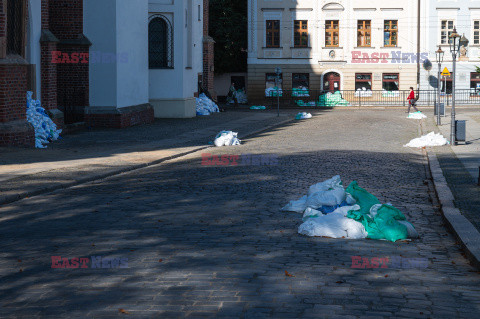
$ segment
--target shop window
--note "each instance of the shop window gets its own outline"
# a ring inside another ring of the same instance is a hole
[[[293,73],[292,76],[292,89],[296,89],[307,90],[309,89],[309,74],[307,73]]]
[[[275,80],[277,77],[278,76],[274,73],[267,73],[266,76],[266,89],[272,88],[276,87],[276,83]],[[282,89],[282,73],[279,77],[280,80],[278,86],[281,91]]]
[[[355,90],[362,90],[360,91],[372,90],[372,75],[370,72],[369,74],[365,73],[357,73],[355,76]]]
[[[383,74],[383,78],[382,85],[383,90],[388,91],[399,91],[399,74]]]
[[[476,96],[480,96],[480,73],[473,73],[472,71],[471,76],[471,80],[470,85],[471,95]]]

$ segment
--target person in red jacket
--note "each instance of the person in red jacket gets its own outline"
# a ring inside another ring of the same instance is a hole
[[[410,108],[412,107],[418,112],[419,110],[417,109],[415,104],[416,102],[414,88],[412,87],[410,87],[411,91],[407,99],[409,102],[409,106],[407,112],[408,113],[410,113]]]

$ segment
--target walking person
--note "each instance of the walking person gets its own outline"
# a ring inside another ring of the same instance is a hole
[[[406,113],[410,113],[410,108],[412,107],[417,111],[415,112],[419,112],[419,111],[416,107],[416,103],[417,99],[415,97],[414,87],[410,87],[411,92],[410,93],[407,99],[409,101],[409,105],[408,109]]]

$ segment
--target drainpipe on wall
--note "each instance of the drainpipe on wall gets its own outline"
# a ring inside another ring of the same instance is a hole
[[[421,20],[420,16],[421,4],[421,0],[418,0],[417,7],[417,96],[419,96],[420,84],[420,36],[421,38],[420,30],[420,26]]]

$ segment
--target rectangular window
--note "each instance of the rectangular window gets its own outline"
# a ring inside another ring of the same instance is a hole
[[[308,47],[308,21],[306,20],[295,20],[294,23],[294,47]]]
[[[450,43],[451,39],[449,38],[453,31],[454,27],[454,21],[452,20],[442,20],[441,23],[441,44],[445,44],[445,45]]]
[[[357,73],[355,76],[355,90],[360,90],[364,91],[368,90],[372,90],[372,74],[362,73]]]
[[[399,91],[399,75],[398,73],[396,73],[391,74],[383,74],[383,78],[382,85],[383,90],[391,92],[392,91]]]
[[[479,45],[480,43],[480,20],[475,20],[473,23],[474,28],[473,33],[473,44],[475,45]]]
[[[339,21],[337,20],[327,20],[325,26],[325,46],[328,47],[338,47],[339,45]]]
[[[480,73],[476,73],[472,72],[471,75],[471,81],[470,85],[471,91],[471,95],[478,96],[480,96]]]
[[[292,89],[308,90],[309,88],[309,74],[307,73],[293,73],[292,76]]]
[[[201,21],[201,5],[198,5],[198,21]]]
[[[6,53],[22,55],[23,57],[24,53],[24,47],[25,35],[24,31],[25,11],[25,4],[24,0],[7,0],[7,26]],[[5,3],[6,0],[2,1]]]
[[[275,73],[267,73],[266,76],[266,89],[272,88],[276,87],[276,83],[275,78],[276,80],[277,76]],[[282,74],[280,74],[279,78],[280,80],[278,84],[279,89],[282,90]]]
[[[358,20],[357,31],[357,46],[360,47],[370,47],[371,45],[371,20]]]
[[[396,20],[385,20],[384,23],[384,46],[387,47],[396,47],[397,45],[398,33],[398,21]]]
[[[266,23],[266,47],[280,47],[280,20],[267,20]]]

